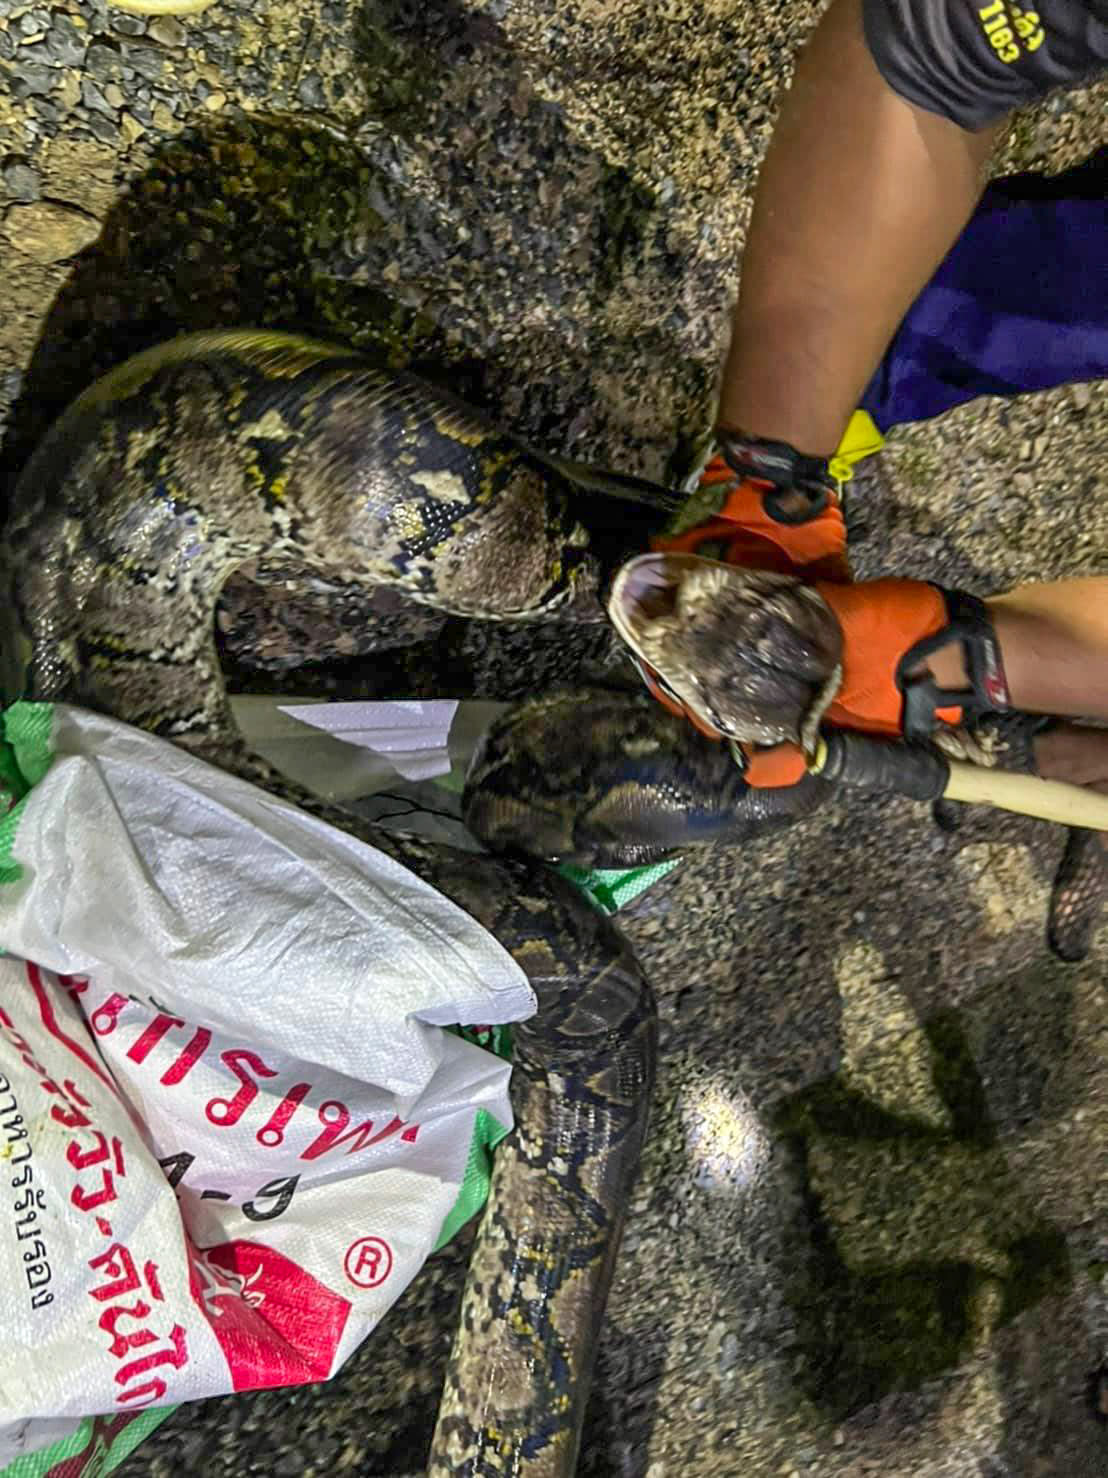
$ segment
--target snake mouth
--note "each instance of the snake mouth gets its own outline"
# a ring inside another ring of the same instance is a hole
[[[609,615],[618,633],[637,655],[644,656],[642,649],[644,638],[649,645],[651,630],[657,622],[674,618],[678,615],[682,582],[689,574],[712,562],[695,555],[665,553],[647,553],[631,559],[620,568],[613,581],[608,603]]]
[[[839,684],[841,635],[822,597],[797,576],[731,565],[686,552],[662,551],[637,556],[616,572],[607,606],[614,628],[630,649],[652,693],[668,707],[690,719],[703,733],[747,744],[772,745],[787,742],[807,747],[809,729],[815,726]]]
[[[675,671],[666,659],[664,635],[660,647],[658,635],[680,624],[682,583],[691,575],[713,563],[700,556],[678,553],[649,553],[632,558],[620,568],[613,580],[608,602],[608,613],[616,630],[630,650],[649,691],[672,712],[686,716],[703,735],[716,740],[726,737],[726,731],[698,684],[693,683],[693,692],[679,663]]]
[[[646,554],[629,561],[618,573],[612,589],[613,619],[619,627],[617,616],[625,613],[629,624],[634,625],[640,620],[651,621],[675,613],[677,605],[678,583],[676,573],[669,567],[667,556]]]

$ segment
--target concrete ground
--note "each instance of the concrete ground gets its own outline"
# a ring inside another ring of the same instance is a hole
[[[837,807],[746,856],[720,851],[686,862],[623,917],[661,1000],[662,1064],[653,1127],[605,1326],[580,1471],[589,1478],[863,1478],[1092,1478],[1108,1472],[1108,1429],[1091,1417],[1088,1377],[1108,1356],[1108,932],[1086,966],[1057,965],[1042,942],[1046,893],[1063,837],[1049,826],[974,813],[949,834],[907,802]],[[12,468],[64,400],[125,353],[184,328],[251,323],[311,328],[432,369],[551,450],[661,477],[686,460],[706,429],[755,174],[791,60],[818,10],[808,3],[669,0],[430,0],[222,0],[194,20],[146,20],[89,0],[0,1],[0,398]],[[1100,387],[1076,387],[1007,404],[979,404],[896,436],[854,504],[861,572],[914,572],[988,592],[1020,579],[1108,571],[1108,403]],[[182,1410],[120,1470],[121,1475],[408,1475],[422,1464],[466,1256],[460,1246],[435,1259],[357,1358],[329,1386],[207,1403]],[[611,657],[605,639],[450,625],[437,651],[350,666],[341,688],[514,695],[592,674]],[[1013,123],[996,167],[1063,168],[1103,139],[1103,86],[1055,100]]]

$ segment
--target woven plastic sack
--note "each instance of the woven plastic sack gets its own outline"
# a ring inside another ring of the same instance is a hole
[[[116,1470],[178,1407],[166,1405],[129,1415],[87,1417],[77,1423],[65,1422],[66,1435],[18,1458],[0,1470],[0,1478],[100,1478]],[[479,1213],[487,1200],[491,1178],[493,1151],[510,1129],[482,1109],[477,1113],[461,1189],[440,1233],[436,1251],[447,1244],[470,1219]],[[512,1052],[509,1026],[456,1028],[462,1037],[508,1060]],[[45,1439],[50,1430],[49,1424],[39,1423],[38,1436]],[[34,1440],[34,1432],[24,1434]]]
[[[299,781],[315,782],[325,798],[353,802],[369,788],[359,807],[381,825],[416,830],[454,846],[476,846],[463,828],[458,803],[465,769],[477,737],[499,705],[461,703],[447,718],[449,743],[435,780],[412,783],[408,773],[398,773],[394,757],[382,767],[381,752],[391,753],[371,728],[368,733],[369,750],[349,758],[332,739],[308,732],[276,704],[259,702],[237,714],[261,750]],[[59,1428],[64,1435],[0,1468],[0,1478],[92,1478],[112,1472],[177,1407],[161,1406],[130,1415],[106,1415],[53,1424],[39,1423],[24,1437],[33,1443]],[[444,1222],[435,1248],[445,1245],[487,1200],[494,1148],[510,1127],[481,1107],[476,1114],[460,1191]],[[615,913],[678,865],[673,862],[626,870],[559,869],[604,913]],[[33,780],[41,779],[50,751],[43,741],[45,710],[17,710],[13,715],[22,760]],[[14,804],[29,788],[10,745],[0,745],[0,803]],[[509,1026],[451,1027],[458,1035],[506,1059],[510,1057]],[[426,751],[444,747],[429,723],[426,733],[414,732],[407,739],[417,773],[423,772]],[[0,828],[0,877],[12,877],[11,840],[15,818]],[[445,705],[392,704],[407,717],[431,709],[439,726]],[[356,714],[359,724],[382,717],[362,709]],[[385,705],[378,705],[392,729],[397,725]],[[349,706],[336,705],[341,723]]]
[[[0,828],[0,976],[0,1129],[13,1229],[0,1244],[0,1295],[9,1336],[0,1359],[0,1426],[10,1459],[52,1441],[54,1450],[17,1458],[20,1472],[50,1473],[111,1471],[134,1413],[220,1392],[327,1379],[372,1329],[429,1253],[484,1201],[488,1145],[510,1127],[506,1063],[439,1026],[460,1018],[481,1027],[528,1015],[534,1004],[528,983],[508,954],[464,913],[384,855],[151,737],[107,719],[60,706],[15,705],[4,717],[10,747],[1,764],[12,807]],[[79,1427],[93,1413],[111,1420]]]

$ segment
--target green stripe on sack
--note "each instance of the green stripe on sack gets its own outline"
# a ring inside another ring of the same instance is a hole
[[[0,744],[0,885],[18,882],[22,875],[22,867],[14,858],[14,843],[29,791],[48,772],[54,756],[52,742],[54,706],[47,703],[34,703],[20,700],[8,707],[0,717],[3,727],[3,738]]]
[[[487,1199],[491,1180],[493,1151],[510,1130],[484,1109],[477,1109],[467,1162],[458,1196],[445,1219],[433,1252],[441,1250],[473,1216],[482,1210]],[[511,1059],[511,1031],[505,1024],[488,1027],[451,1027],[446,1030],[506,1060]]]
[[[611,870],[599,869],[585,869],[566,864],[559,867],[557,871],[584,892],[601,911],[609,915],[614,914],[667,875],[679,865],[680,858],[673,859],[632,869]]]
[[[487,1200],[491,1181],[493,1151],[509,1131],[508,1126],[503,1125],[484,1109],[477,1109],[467,1163],[458,1195],[442,1226],[439,1237],[432,1251],[437,1252],[448,1243],[469,1220],[482,1210]]]
[[[37,1451],[20,1456],[0,1471],[0,1478],[85,1478],[106,1478],[178,1407],[147,1409],[141,1413],[112,1415],[86,1418],[73,1434]]]

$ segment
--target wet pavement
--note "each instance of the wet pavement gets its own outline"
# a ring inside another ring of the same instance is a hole
[[[1046,825],[973,811],[950,833],[909,802],[853,802],[744,854],[720,851],[687,861],[621,916],[659,995],[663,1053],[653,1125],[605,1327],[580,1467],[586,1478],[677,1478],[904,1475],[914,1478],[1094,1478],[1108,1472],[1108,1428],[1093,1419],[1089,1377],[1108,1357],[1108,931],[1086,966],[1056,964],[1042,939],[1047,892],[1063,835]],[[124,353],[185,328],[264,322],[347,337],[385,358],[427,366],[549,449],[660,477],[687,462],[706,431],[753,181],[779,88],[816,7],[620,0],[416,4],[223,0],[196,19],[147,21],[93,2],[40,6],[0,0],[0,409],[9,413],[5,454],[13,467],[62,402]],[[987,593],[1021,579],[1108,571],[1108,405],[1100,387],[1077,387],[1008,404],[982,404],[899,434],[852,502],[859,571],[923,574]],[[435,1258],[359,1356],[327,1387],[240,1397],[182,1410],[119,1471],[126,1477],[416,1473],[427,1443],[464,1268],[464,1245]],[[339,689],[510,696],[613,673],[605,637],[451,623],[432,646],[348,664]],[[1057,100],[1015,120],[997,167],[1065,167],[1102,138],[1103,87]]]

